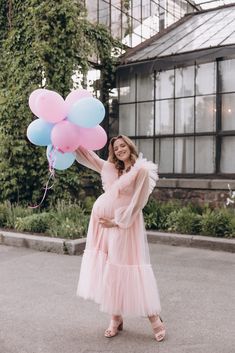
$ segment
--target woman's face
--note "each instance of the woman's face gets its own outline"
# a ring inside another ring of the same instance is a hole
[[[114,142],[113,147],[114,153],[117,159],[124,162],[130,159],[131,152],[129,147],[126,143],[121,137]]]

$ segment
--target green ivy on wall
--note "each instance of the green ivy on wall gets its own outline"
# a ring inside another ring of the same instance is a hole
[[[47,177],[47,162],[44,148],[34,146],[26,139],[26,128],[34,118],[28,107],[28,98],[31,92],[37,88],[44,87],[54,90],[66,97],[72,87],[72,76],[75,70],[85,74],[90,66],[90,59],[95,52],[99,57],[101,70],[101,98],[107,104],[109,91],[114,86],[115,70],[115,60],[111,54],[114,47],[120,47],[119,43],[112,38],[105,27],[89,23],[86,17],[86,11],[82,1],[66,0],[23,0],[0,0],[0,52],[1,56],[0,81],[0,201],[9,200],[13,202],[35,202],[40,196]],[[63,172],[59,172],[52,198],[55,199],[77,195],[81,187],[76,166]]]

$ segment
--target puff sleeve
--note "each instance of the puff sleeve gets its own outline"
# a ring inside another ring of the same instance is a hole
[[[99,173],[101,173],[101,171],[103,167],[105,161],[98,156],[95,152],[91,151],[88,150],[81,146],[75,151],[76,156],[76,160],[81,164],[87,167],[88,168],[93,170]]]

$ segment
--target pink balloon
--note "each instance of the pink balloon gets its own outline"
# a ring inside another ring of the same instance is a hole
[[[83,98],[90,97],[92,97],[92,94],[86,90],[84,89],[78,89],[71,91],[68,95],[65,100],[67,111],[68,113],[69,111],[73,105],[75,103],[79,100]]]
[[[43,89],[37,89],[35,90],[30,94],[28,104],[29,102],[29,106],[32,112],[37,116],[38,116],[39,112],[37,109],[37,104],[36,106],[37,99],[40,95],[49,90]]]
[[[48,90],[42,90],[44,91],[39,94],[38,94],[35,100],[35,110],[32,109],[33,113],[44,120],[51,123],[56,123],[66,118],[66,107],[64,99],[56,92]]]
[[[79,136],[77,130],[77,126],[70,122],[66,120],[67,121],[62,121],[56,124],[52,130],[51,135],[51,139],[53,146],[59,150],[59,151],[64,153],[67,152],[72,152],[76,150],[80,144],[79,140]]]
[[[104,147],[107,142],[107,135],[104,129],[99,125],[98,126],[90,128],[77,127],[77,129],[79,137],[79,144],[89,150],[98,150]]]

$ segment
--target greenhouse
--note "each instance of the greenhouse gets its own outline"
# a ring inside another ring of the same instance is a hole
[[[234,179],[235,171],[235,164],[233,160],[235,149],[235,84],[234,76],[235,70],[235,4],[222,7],[193,13],[187,15],[164,31],[158,34],[136,47],[131,49],[122,57],[118,71],[119,109],[119,131],[132,137],[146,157],[158,163],[160,175],[167,178],[161,182],[163,187],[176,186],[183,186],[187,188],[225,189],[225,179]]]

